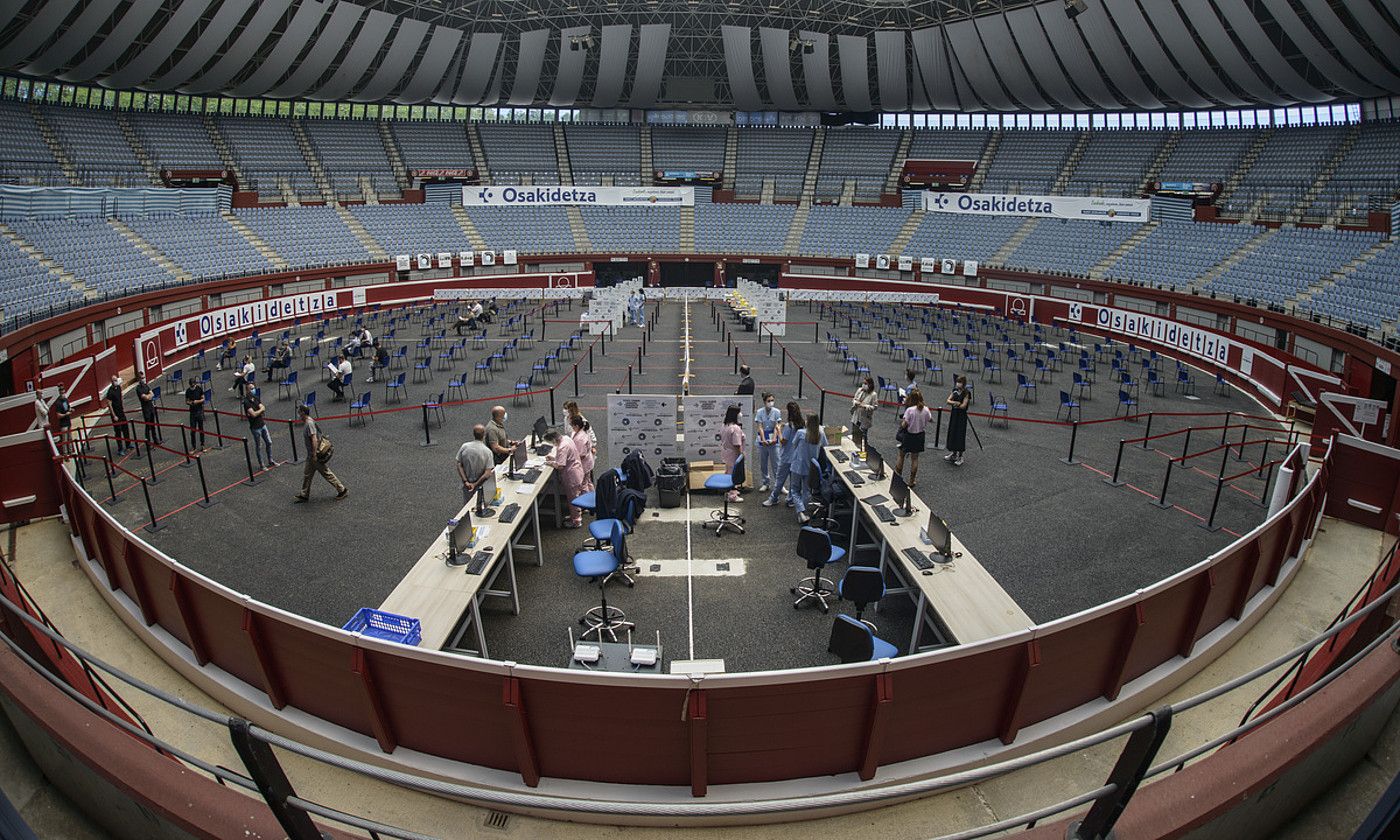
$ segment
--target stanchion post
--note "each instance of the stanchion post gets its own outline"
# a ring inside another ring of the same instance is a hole
[[[627,376],[628,388],[628,393],[629,395],[633,394],[633,367],[629,363]]]
[[[1070,442],[1068,456],[1060,460],[1067,465],[1077,465],[1080,463],[1074,456],[1079,421],[1072,421]]]
[[[555,390],[557,386],[551,386],[549,389],[550,413],[550,420],[551,424],[555,424],[557,415],[556,410]]]
[[[108,506],[114,506],[120,502],[116,495],[114,485],[113,472],[109,461],[106,476],[109,486],[109,498],[107,502]]]
[[[799,381],[797,396],[799,400],[803,398],[803,389],[805,377],[805,371],[799,366],[798,383]]]
[[[781,368],[780,375],[786,376],[786,368],[787,356],[788,354],[785,347],[782,354],[781,363]]]
[[[573,396],[577,398],[579,395],[579,381],[578,366],[576,362],[573,368]]]
[[[770,332],[769,339],[769,355],[771,358],[774,354],[774,337]]]
[[[202,464],[202,456],[195,458],[195,461],[203,499],[196,502],[201,508],[207,508],[212,506],[216,502],[210,498],[207,486],[205,473]]]
[[[1268,470],[1264,480],[1264,486],[1261,491],[1257,503],[1262,507],[1268,507],[1270,503],[1270,487],[1273,481],[1275,474],[1275,464],[1271,463],[1268,466]]]
[[[1112,477],[1104,479],[1104,483],[1115,487],[1122,486],[1124,482],[1119,480],[1122,459],[1125,443],[1125,439],[1120,439]]]
[[[1158,498],[1152,504],[1165,510],[1173,506],[1166,501],[1166,495],[1172,471],[1172,467],[1174,463],[1174,459],[1169,459],[1167,463],[1161,488]]]
[[[255,484],[255,472],[253,470],[248,438],[244,437],[242,440],[243,445],[248,476],[248,480],[247,484],[251,485]]]
[[[150,472],[150,479],[151,483],[157,483],[157,479],[153,461],[153,446],[148,442],[146,448],[146,455],[148,463],[148,467]]]
[[[291,463],[295,464],[300,462],[297,446],[297,437],[295,423],[288,423],[287,427],[289,431],[290,444],[292,455]]]
[[[224,447],[224,440],[221,431],[221,425],[219,412],[213,409],[212,413],[216,429],[216,440],[218,448],[221,449]]]
[[[825,418],[824,414],[825,410],[826,394],[826,390],[822,389],[820,396],[819,410],[818,415],[824,425],[825,423]]]
[[[1236,460],[1244,461],[1245,457],[1244,453],[1245,449],[1245,442],[1248,430],[1248,424],[1247,422],[1240,427],[1240,440],[1238,446],[1238,451],[1236,456]]]
[[[103,437],[105,448],[107,453],[105,465],[109,478],[113,471],[113,466],[114,462],[112,453],[110,436],[105,436]]]
[[[146,526],[143,526],[146,531],[154,533],[162,527],[157,520],[154,511],[146,479],[141,477],[141,483],[150,521]]]
[[[1262,478],[1263,476],[1264,466],[1268,461],[1269,446],[1272,440],[1266,437],[1263,444],[1263,450],[1259,467],[1255,475],[1256,478]]]
[[[429,406],[426,402],[421,405],[422,415],[422,421],[425,440],[420,446],[424,448],[434,446],[430,433],[429,414]]]
[[[594,373],[594,357],[593,346],[594,345],[590,344],[588,354],[588,361],[590,375]]]
[[[738,375],[739,361],[739,353],[733,353],[733,371],[734,375]]]
[[[813,343],[818,345],[819,341],[819,332],[820,322],[818,321],[813,323]]]
[[[1215,491],[1208,518],[1205,522],[1198,523],[1198,526],[1210,532],[1217,532],[1221,527],[1214,524],[1215,519],[1223,485],[1223,466],[1222,468],[1222,477],[1217,478]],[[1226,453],[1228,457],[1228,449]]]
[[[935,450],[940,448],[941,431],[943,420],[943,407],[939,406],[935,411],[936,419],[934,445]]]
[[[1151,437],[1151,432],[1153,417],[1153,412],[1148,412],[1147,417],[1147,421],[1144,439],[1142,442],[1142,448],[1145,450],[1150,448],[1148,439]]]
[[[637,357],[636,370],[640,375],[643,371],[643,367],[642,360],[643,354],[642,349],[643,348],[639,347],[637,353]]]
[[[1226,439],[1231,426],[1230,420],[1231,416],[1231,412],[1225,412],[1222,427],[1220,443],[1222,445],[1226,444]]]
[[[187,436],[185,427],[181,424],[180,428],[182,440],[182,446],[185,457],[185,464],[188,464],[190,460],[190,438],[192,438],[192,429]]]
[[[1193,427],[1192,426],[1188,426],[1185,433],[1181,459],[1184,465],[1184,463],[1188,454]]]

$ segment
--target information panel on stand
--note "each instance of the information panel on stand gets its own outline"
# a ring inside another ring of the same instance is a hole
[[[687,461],[706,460],[720,460],[720,435],[726,410],[731,405],[737,404],[740,408],[739,424],[744,430],[751,450],[752,445],[753,395],[697,396],[681,396],[683,434],[685,442],[684,453]]]
[[[609,394],[607,398],[607,441],[609,457],[618,463],[633,451],[640,451],[649,462],[658,463],[662,457],[679,457],[681,448],[677,438],[677,397],[670,395],[643,395]]]

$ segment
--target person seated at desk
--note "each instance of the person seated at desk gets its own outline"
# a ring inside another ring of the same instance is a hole
[[[566,436],[556,429],[550,429],[545,435],[545,441],[556,449],[546,458],[546,463],[556,470],[567,498],[575,499],[584,493],[586,484],[585,472],[572,436]],[[570,504],[568,518],[563,527],[569,529],[575,529],[581,527],[582,510]]]
[[[494,459],[491,451],[485,443],[486,429],[485,424],[476,424],[473,428],[473,440],[466,442],[460,447],[456,456],[456,468],[462,483],[464,503],[469,502],[481,483],[494,472]]]
[[[508,437],[505,430],[504,424],[509,416],[504,406],[496,405],[491,408],[491,419],[486,428],[485,442],[493,454],[495,464],[501,464],[509,457],[519,441],[513,440]]]

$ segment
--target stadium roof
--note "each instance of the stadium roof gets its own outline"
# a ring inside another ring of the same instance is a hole
[[[0,68],[13,74],[121,89],[339,101],[613,108],[697,107],[798,111],[1045,111],[1195,109],[1351,101],[1400,92],[1400,0],[1083,0],[1084,10],[1071,17],[1063,0],[770,0],[382,0],[0,0]]]

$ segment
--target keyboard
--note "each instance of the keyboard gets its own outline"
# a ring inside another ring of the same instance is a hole
[[[897,519],[893,513],[888,508],[883,505],[877,505],[873,507],[874,511],[882,521],[891,524],[897,523]]]
[[[532,484],[538,480],[542,473],[542,469],[537,467],[535,468],[531,468],[521,475],[521,479],[523,483]]]
[[[888,498],[879,494],[878,494],[860,499],[867,504],[873,506],[881,504],[889,500]]]
[[[931,568],[934,564],[925,553],[911,547],[904,550],[904,555],[913,562],[917,569],[922,571]]]
[[[839,462],[844,463],[848,461],[848,457],[846,453],[838,449],[836,449],[831,451],[831,456]]]
[[[516,517],[520,509],[519,504],[511,503],[503,509],[499,516],[498,521],[502,523],[511,523]]]
[[[488,551],[480,551],[475,554],[466,568],[466,574],[481,574],[492,556]]]
[[[850,483],[854,486],[858,486],[865,483],[865,479],[853,470],[843,472],[843,474]]]

